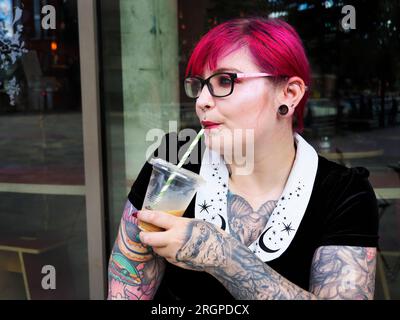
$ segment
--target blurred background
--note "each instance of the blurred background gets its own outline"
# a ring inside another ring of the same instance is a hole
[[[375,299],[400,299],[400,293],[400,70],[400,0],[318,1],[250,0],[246,1],[217,0],[0,0],[0,299],[101,299],[105,297],[107,261],[115,238],[128,191],[144,162],[146,149],[152,143],[146,141],[146,134],[152,127],[170,131],[169,121],[177,121],[178,129],[189,128],[200,129],[194,110],[194,102],[185,97],[182,86],[185,68],[192,49],[201,36],[212,27],[231,18],[257,15],[284,19],[295,27],[303,40],[312,68],[311,97],[306,107],[304,136],[322,156],[347,166],[365,166],[370,172],[370,181],[378,198],[380,214],[380,238]],[[54,265],[57,272],[57,290],[44,290],[41,285],[43,265]],[[353,5],[356,15],[355,29],[345,30],[342,26],[344,5]],[[41,12],[45,5],[53,5],[56,15],[56,29],[45,29],[41,23],[46,14]]]

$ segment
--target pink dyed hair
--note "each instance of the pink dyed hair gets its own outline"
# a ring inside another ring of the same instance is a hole
[[[186,72],[186,76],[193,75],[201,75],[206,67],[213,71],[216,67],[219,59],[243,47],[248,48],[252,55],[255,62],[262,71],[279,76],[286,76],[288,77],[297,76],[304,80],[306,86],[310,87],[310,69],[308,60],[301,40],[294,28],[282,20],[277,19],[256,18],[243,18],[231,20],[216,26],[203,36],[194,49],[189,60]],[[301,133],[304,128],[303,118],[305,105],[310,94],[307,90],[304,96],[296,108],[295,114],[297,118],[297,126],[294,130]]]

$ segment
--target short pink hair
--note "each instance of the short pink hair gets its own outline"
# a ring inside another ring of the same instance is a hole
[[[301,40],[298,34],[292,26],[282,20],[277,19],[255,18],[241,18],[228,21],[217,26],[204,35],[195,47],[190,57],[186,71],[186,76],[193,75],[201,75],[206,67],[213,71],[216,67],[219,59],[243,47],[248,48],[261,71],[273,74],[279,76],[297,76],[304,80],[306,86],[310,87],[310,69],[308,60]],[[304,128],[303,118],[305,105],[310,94],[307,90],[304,96],[296,108],[295,114],[297,118],[297,127],[294,131],[302,132]]]

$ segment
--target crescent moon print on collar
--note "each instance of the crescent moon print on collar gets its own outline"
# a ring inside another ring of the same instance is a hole
[[[293,239],[298,229],[310,200],[318,166],[318,157],[317,153],[312,146],[305,141],[298,133],[294,133],[294,139],[297,147],[295,159],[289,176],[282,193],[264,229],[259,236],[248,248],[264,262],[270,261],[277,258],[286,251]],[[195,218],[203,220],[213,224],[230,233],[227,215],[227,199],[229,175],[227,167],[223,158],[220,154],[206,147],[202,160],[200,171],[200,175],[208,182],[200,188],[196,195],[195,208]]]

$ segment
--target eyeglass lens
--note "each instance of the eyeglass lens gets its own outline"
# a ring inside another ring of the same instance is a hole
[[[233,90],[233,82],[231,77],[229,74],[219,73],[221,74],[216,74],[212,76],[208,79],[208,87],[212,96],[218,97],[228,96]],[[192,98],[197,98],[201,93],[204,81],[203,82],[198,78],[187,78],[185,81],[185,91],[188,96]]]

